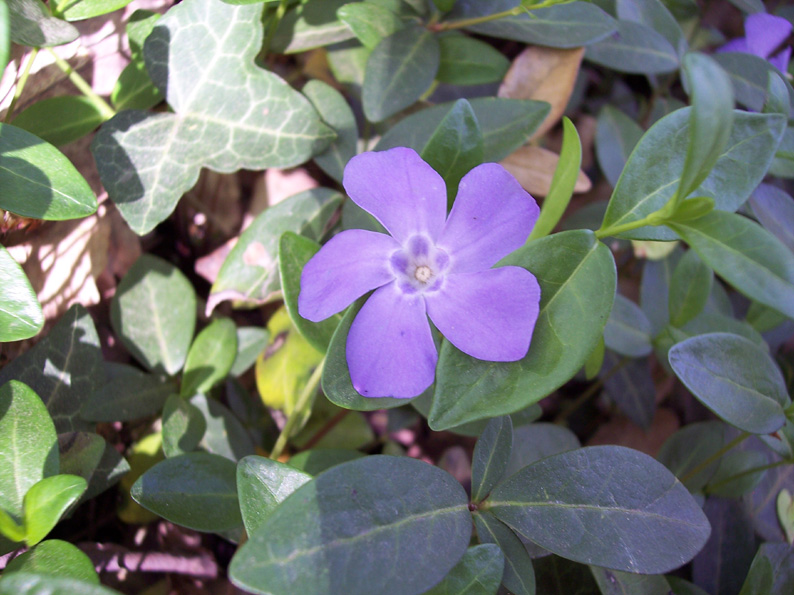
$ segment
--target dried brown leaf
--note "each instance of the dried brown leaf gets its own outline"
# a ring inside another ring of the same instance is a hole
[[[503,160],[501,164],[507,169],[532,196],[544,196],[548,194],[552,179],[559,160],[559,155],[542,147],[532,146],[525,146],[520,148]],[[586,192],[591,189],[592,184],[584,172],[580,170],[574,189],[574,193]]]

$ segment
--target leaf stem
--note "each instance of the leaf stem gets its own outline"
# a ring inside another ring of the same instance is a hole
[[[667,219],[659,214],[664,208],[638,220],[622,224],[609,226],[605,228],[603,227],[595,231],[595,236],[599,239],[604,237],[615,236],[621,233],[650,225],[655,226],[661,225]]]
[[[761,472],[783,465],[792,463],[792,460],[780,460],[749,469],[731,476],[723,480],[709,486],[707,493],[711,493],[718,488],[738,479],[746,476]]]
[[[680,483],[684,483],[701,472],[715,462],[733,448],[751,436],[751,434],[747,432],[743,432],[738,436],[729,442],[712,455],[690,470],[679,478]]]
[[[277,8],[275,13],[269,22],[265,32],[265,38],[262,45],[261,55],[264,57],[269,53],[273,37],[278,27],[288,8],[289,0],[281,0]]]
[[[106,120],[112,118],[116,113],[114,109],[100,96],[96,93],[86,81],[73,68],[69,63],[55,53],[51,48],[47,48],[54,60],[57,66],[67,75],[69,79],[94,105]]]
[[[13,113],[15,107],[23,91],[30,73],[33,64],[39,52],[39,48],[33,48],[31,52],[30,57],[26,64],[24,69],[17,83],[14,95],[7,111],[4,122],[8,123]]]
[[[300,417],[303,410],[308,404],[315,393],[322,375],[325,359],[324,357],[312,374],[303,390],[299,396],[291,414],[287,420],[269,456],[270,459],[277,460],[283,452],[292,431]]]
[[[513,16],[517,16],[523,13],[529,13],[530,11],[557,5],[570,3],[575,0],[546,0],[530,6],[523,5],[523,2],[514,8],[504,11],[487,15],[454,21],[438,23],[428,27],[433,31],[443,31],[464,28],[496,20]]]

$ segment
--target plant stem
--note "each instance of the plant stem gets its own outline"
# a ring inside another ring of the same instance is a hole
[[[31,52],[30,57],[16,85],[15,92],[6,114],[4,121],[9,122],[14,110],[15,106],[19,99],[23,91],[30,73],[33,64],[39,52],[39,48],[34,48]]]
[[[710,493],[722,486],[730,482],[749,475],[760,472],[783,465],[792,463],[792,460],[780,460],[775,462],[748,469],[735,475],[729,477],[717,483],[710,485],[708,492]]]
[[[623,224],[609,226],[605,228],[603,227],[596,231],[595,232],[595,236],[599,239],[604,237],[615,236],[621,233],[650,225],[656,226],[660,225],[664,222],[664,218],[659,215],[659,210],[641,219]]]
[[[301,449],[302,451],[309,450],[312,448],[349,414],[352,410],[344,409],[332,417],[312,438],[307,441]]]
[[[438,23],[429,27],[434,31],[443,31],[464,28],[496,20],[513,16],[517,16],[523,13],[529,13],[530,11],[557,5],[570,3],[574,0],[546,0],[530,6],[520,5],[508,10],[488,15],[455,21]]]
[[[70,80],[95,106],[105,119],[110,119],[116,114],[115,110],[100,96],[96,93],[86,81],[74,70],[70,64],[55,53],[51,48],[47,48],[54,60],[57,66],[67,75]]]
[[[684,483],[701,472],[712,464],[733,448],[745,440],[751,435],[747,432],[743,432],[738,436],[732,440],[715,453],[690,470],[679,478],[679,482]]]
[[[265,32],[265,38],[262,47],[261,54],[264,58],[268,54],[272,41],[273,36],[286,12],[290,0],[281,0],[276,10],[276,12],[269,22]]]
[[[283,452],[289,437],[303,410],[308,404],[315,393],[321,377],[325,359],[323,359],[315,369],[297,400],[292,412],[280,433],[272,451],[268,457],[276,461]]]

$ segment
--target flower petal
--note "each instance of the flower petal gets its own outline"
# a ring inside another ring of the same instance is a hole
[[[523,358],[527,353],[539,311],[540,289],[535,276],[525,269],[513,265],[473,273],[448,275],[440,292],[425,295],[429,316],[441,333],[458,349],[475,358],[491,361],[515,361]]]
[[[792,47],[788,46],[782,51],[773,56],[769,57],[768,60],[769,63],[783,73],[786,73],[788,70],[788,66],[792,51]]]
[[[364,305],[354,320],[349,332],[346,345],[346,355],[353,386],[364,397],[384,397],[411,398],[419,395],[433,383],[438,355],[433,340],[423,298],[418,295],[405,295],[398,289],[396,283],[392,283],[377,290]]]
[[[475,167],[461,179],[456,199],[446,225],[437,244],[447,252],[451,259],[451,273],[466,273],[488,269],[505,256],[523,245],[530,233],[539,215],[539,207],[535,201],[501,165],[494,163],[487,163]]]
[[[779,46],[784,42],[791,32],[793,26],[787,19],[764,13],[756,13],[747,17],[745,21],[745,36],[747,43],[748,52],[766,59]]]
[[[747,43],[745,38],[737,38],[728,42],[716,50],[717,53],[725,52],[729,52],[750,53],[748,48]]]
[[[343,184],[348,194],[354,202],[374,216],[398,241],[403,242],[416,233],[426,233],[433,241],[437,238],[443,227],[446,216],[446,188],[443,179],[413,150],[402,146],[381,152],[367,152],[352,158],[345,167]]]
[[[308,320],[315,322],[322,320],[342,310],[362,295],[393,280],[394,275],[389,264],[389,256],[401,246],[392,238],[385,234],[362,230],[348,230],[340,233],[332,238],[304,267],[301,277],[301,289],[298,299],[299,314]]]

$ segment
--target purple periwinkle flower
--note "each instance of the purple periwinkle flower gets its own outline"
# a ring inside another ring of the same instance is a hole
[[[745,37],[735,39],[720,47],[718,52],[737,52],[754,54],[766,60],[783,73],[787,72],[792,49],[790,45],[773,55],[774,51],[788,38],[792,30],[792,25],[787,19],[764,13],[753,13],[745,21]]]
[[[338,312],[369,291],[375,290],[355,317],[347,337],[346,357],[354,389],[365,397],[413,398],[433,384],[438,356],[427,317],[452,344],[470,356],[488,361],[515,361],[526,356],[539,310],[540,288],[533,274],[517,266],[492,267],[502,258],[524,244],[540,212],[535,201],[506,170],[496,163],[479,164],[460,180],[457,197],[448,218],[445,180],[411,149],[400,147],[386,151],[363,153],[351,159],[345,169],[343,184],[350,198],[379,221],[391,235],[363,230],[346,230],[333,237],[304,267],[298,304],[301,317],[318,322]]]

